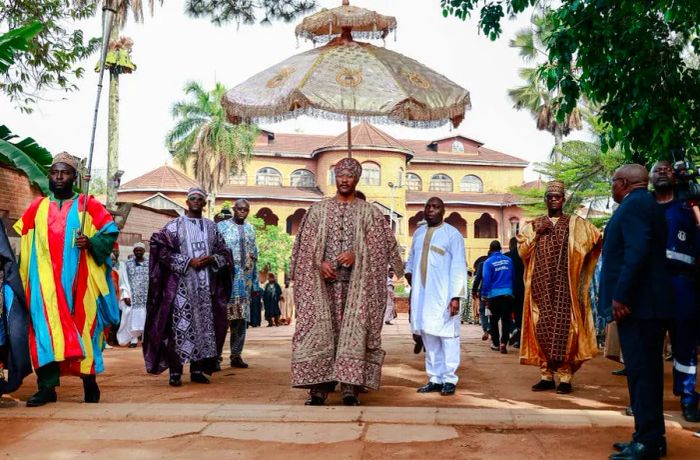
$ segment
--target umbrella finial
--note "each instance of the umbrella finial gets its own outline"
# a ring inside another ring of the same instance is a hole
[[[343,0],[342,5],[345,6],[349,6],[349,0]]]

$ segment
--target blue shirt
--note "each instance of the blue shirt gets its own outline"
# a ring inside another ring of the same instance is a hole
[[[512,287],[513,285],[513,264],[511,259],[505,255],[499,252],[493,252],[483,264],[483,274],[481,292],[481,296],[485,298],[490,298],[507,295],[512,297],[513,293]]]

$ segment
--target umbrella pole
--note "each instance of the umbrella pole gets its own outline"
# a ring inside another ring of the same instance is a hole
[[[102,89],[106,57],[109,45],[109,39],[111,32],[114,17],[116,13],[116,9],[112,1],[105,0],[103,6],[103,18],[102,45],[100,61],[100,67],[95,106],[93,117],[93,122],[91,134],[91,138],[85,178],[84,195],[84,206],[80,228],[80,235],[84,234],[87,209],[87,202],[89,195],[90,179],[93,156],[100,97]]]
[[[347,116],[347,134],[348,154],[348,158],[352,158],[352,151],[351,130],[351,119],[349,113]]]

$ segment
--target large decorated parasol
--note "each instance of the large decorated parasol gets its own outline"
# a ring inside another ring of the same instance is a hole
[[[345,118],[348,123],[348,149],[351,156],[350,133],[350,118],[377,123],[388,121],[411,127],[434,127],[450,122],[455,128],[460,124],[470,106],[469,92],[449,79],[414,60],[385,48],[354,40],[353,35],[356,31],[367,36],[382,37],[397,25],[395,19],[349,5],[346,0],[340,8],[322,11],[304,20],[297,28],[297,35],[313,38],[330,36],[331,40],[326,45],[291,57],[261,72],[227,92],[221,101],[231,122],[274,122],[302,115],[330,118]]]

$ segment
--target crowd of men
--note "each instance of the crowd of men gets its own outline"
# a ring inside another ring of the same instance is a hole
[[[262,301],[268,328],[296,322],[292,344],[291,385],[309,391],[308,405],[322,405],[338,387],[344,405],[360,405],[360,393],[379,388],[385,354],[381,344],[382,327],[394,320],[393,280],[405,277],[411,288],[409,325],[424,354],[427,383],[416,390],[420,393],[456,394],[460,357],[460,308],[469,295],[464,240],[459,232],[444,221],[445,205],[438,197],[429,198],[424,209],[425,223],[416,230],[405,264],[391,228],[378,208],[358,197],[356,189],[362,172],[360,163],[347,157],[335,165],[336,195],[311,206],[302,221],[294,245],[288,282],[283,289],[271,272],[264,287],[258,285],[258,253],[255,230],[247,221],[250,204],[242,199],[211,221],[203,216],[207,193],[196,186],[187,193],[187,212],[151,236],[149,258],[142,242],[134,246],[133,256],[116,268],[112,252],[119,232],[108,211],[97,200],[74,192],[79,160],[65,153],[55,156],[49,175],[51,195],[34,200],[14,228],[20,236],[20,257],[17,263],[4,230],[0,226],[0,360],[9,377],[0,381],[0,393],[13,392],[33,369],[37,373],[38,389],[26,406],[40,406],[57,400],[56,388],[62,375],[78,375],[83,381],[85,402],[96,403],[101,397],[96,375],[104,370],[105,329],[118,326],[117,342],[135,348],[141,339],[147,373],[168,372],[170,386],[181,387],[186,364],[193,383],[207,384],[211,375],[220,369],[226,335],[230,334],[230,366],[247,369],[243,356],[247,326],[260,326]],[[686,421],[700,422],[696,388],[698,335],[700,327],[697,284],[700,232],[694,203],[676,185],[673,165],[662,160],[652,167],[653,193],[648,190],[649,174],[643,166],[631,164],[618,168],[612,179],[612,197],[619,205],[602,233],[584,218],[563,213],[567,195],[562,181],[549,182],[544,197],[547,214],[527,222],[504,255],[499,241],[491,242],[488,255],[478,261],[472,290],[485,336],[494,351],[507,354],[509,344],[519,347],[520,363],[539,367],[540,377],[531,390],[570,394],[575,373],[598,352],[598,318],[616,323],[623,355],[635,430],[631,441],[616,443],[613,460],[657,458],[666,452],[663,413],[663,350],[665,334],[670,333],[673,351],[673,386]],[[600,288],[591,295],[592,284]]]

